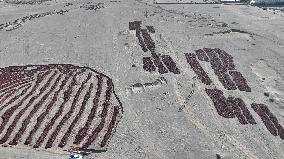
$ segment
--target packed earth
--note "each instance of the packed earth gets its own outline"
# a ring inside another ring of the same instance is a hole
[[[66,159],[80,156],[87,159],[146,159],[210,159],[214,158],[221,159],[235,158],[252,159],[264,158],[279,159],[284,158],[284,15],[280,6],[260,7],[242,3],[223,3],[213,0],[104,0],[100,1],[64,0],[1,0],[0,5],[0,145],[1,158],[13,159],[21,158],[42,159],[59,158]]]

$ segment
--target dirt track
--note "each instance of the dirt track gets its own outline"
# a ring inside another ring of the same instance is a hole
[[[8,4],[0,1],[0,50],[1,68],[14,66],[61,64],[70,64],[81,67],[94,69],[112,79],[113,87],[123,107],[123,113],[106,147],[107,151],[102,153],[96,153],[86,156],[86,158],[186,158],[234,158],[283,158],[284,135],[284,56],[283,52],[284,44],[284,13],[245,5],[229,5],[204,3],[198,0],[193,2],[204,4],[154,4],[151,0],[97,1],[61,1],[57,0],[34,4]],[[31,124],[21,138],[18,145],[9,144],[14,138],[18,131],[13,131],[0,149],[1,154],[6,158],[50,158],[50,154],[56,158],[67,158],[68,153],[60,148],[44,149],[45,143],[42,148],[34,149],[32,145],[26,147],[24,143],[32,124],[36,125],[36,118],[31,118]],[[66,123],[55,142],[58,144],[77,114],[73,114]],[[71,134],[72,138],[76,136],[76,132],[83,128],[83,123],[80,119]],[[6,130],[13,120],[7,120],[7,124],[0,134],[0,140],[7,134]],[[12,127],[16,130],[21,129],[22,122]],[[24,121],[29,113],[25,113],[19,120]],[[0,111],[0,115],[5,113],[8,106]],[[50,110],[50,119],[56,111]],[[88,75],[78,79],[81,83]],[[87,104],[86,109],[91,111],[91,105]],[[43,104],[39,112],[48,106]],[[61,83],[58,83],[55,90],[59,89]],[[95,96],[95,92],[91,92],[91,98]],[[70,140],[66,147],[72,145]],[[82,91],[87,94],[87,88]],[[76,113],[81,109],[76,107]],[[81,120],[87,121],[87,116]],[[46,137],[50,137],[52,130]],[[26,111],[32,111],[31,107]],[[49,122],[44,119],[43,123]]]

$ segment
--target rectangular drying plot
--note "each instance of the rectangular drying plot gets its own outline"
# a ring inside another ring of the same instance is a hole
[[[196,56],[195,54],[191,53],[185,53],[185,54],[187,61],[193,70],[196,74],[197,76],[202,82],[203,83],[207,85],[209,85],[213,82],[212,81],[204,70],[201,66],[199,62],[197,61]]]

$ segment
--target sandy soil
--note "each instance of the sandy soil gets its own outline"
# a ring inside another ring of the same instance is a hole
[[[254,103],[264,103],[278,120],[279,124],[284,126],[284,14],[273,10],[264,10],[258,7],[243,5],[206,4],[155,4],[152,0],[80,1],[57,0],[36,4],[17,5],[0,2],[0,25],[12,22],[0,30],[0,66],[4,67],[16,65],[41,64],[71,64],[79,66],[88,66],[101,72],[113,79],[115,90],[123,106],[124,112],[106,152],[90,154],[84,158],[118,159],[135,158],[149,158],[154,159],[163,158],[219,158],[274,158],[284,158],[284,140],[270,133],[259,116],[249,104]],[[207,95],[205,91],[206,86],[197,78],[195,73],[187,62],[184,53],[192,53],[196,50],[204,48],[220,48],[230,54],[233,58],[236,69],[242,73],[251,89],[251,93],[237,90],[226,90],[218,80],[208,62],[199,62],[215,84],[209,88],[217,88],[223,91],[226,97],[230,95],[241,98],[257,123],[244,125],[240,124],[236,118],[224,118],[218,114],[211,100]],[[156,49],[158,53],[170,55],[180,70],[180,74],[169,73],[161,74],[156,71],[151,73],[144,70],[142,58],[152,55],[148,52],[142,51],[137,39],[133,30],[129,30],[129,22],[141,21],[143,27],[152,25],[155,29],[155,33],[151,35],[156,44]],[[0,150],[2,158],[68,158],[68,152],[62,151],[53,151],[16,146],[11,147],[1,146]],[[53,12],[52,14],[29,20],[13,22],[17,19],[37,13]],[[154,82],[163,77],[164,82]],[[148,87],[145,83],[156,83]],[[203,3],[203,1],[196,0],[197,3]]]

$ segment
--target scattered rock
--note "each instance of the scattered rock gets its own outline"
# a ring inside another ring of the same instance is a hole
[[[216,154],[216,158],[219,159],[221,159],[221,156],[218,154]]]
[[[178,109],[178,112],[182,112],[185,107],[185,105],[181,105]]]
[[[2,147],[8,147],[10,145],[4,144],[3,143]]]
[[[264,95],[268,97],[269,97],[270,93],[269,95],[269,92],[264,92]]]
[[[104,8],[104,3],[99,3],[94,5],[92,4],[88,5],[90,4],[80,6],[80,8],[84,8],[86,10],[95,10],[95,11],[99,9]]]
[[[57,10],[59,11],[53,10],[55,11],[51,11],[42,13],[38,13],[30,15],[17,19],[13,21],[1,24],[0,25],[0,31],[2,30],[11,31],[16,29],[22,26],[25,22],[33,20],[39,18],[57,14],[63,15],[67,12],[69,12],[69,10]]]
[[[32,5],[41,4],[45,2],[52,1],[50,0],[5,0],[5,3],[17,5]]]

